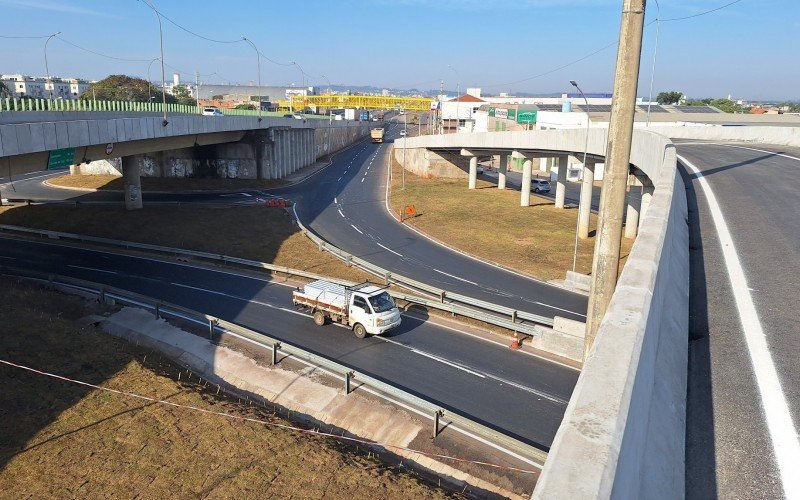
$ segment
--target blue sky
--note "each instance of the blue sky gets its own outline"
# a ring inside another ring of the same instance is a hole
[[[438,80],[444,79],[446,88],[478,86],[491,93],[523,91],[541,93],[569,91],[569,79],[576,79],[587,92],[611,92],[616,51],[613,45],[579,62],[560,68],[617,41],[622,0],[326,0],[266,1],[151,0],[163,14],[192,31],[214,39],[235,40],[244,35],[253,40],[263,54],[284,66],[262,60],[262,83],[301,85],[301,72],[288,62],[295,61],[305,70],[310,85],[325,86],[324,74],[333,83],[408,88],[438,88]],[[742,0],[719,11],[691,19],[661,22],[654,90],[680,90],[689,96],[800,100],[800,0]],[[146,76],[149,61],[160,54],[156,16],[141,0],[0,0],[0,37],[47,35],[61,30],[62,39],[106,55],[144,61],[120,61],[85,52],[55,38],[47,48],[52,75],[101,78],[113,72]],[[164,20],[165,62],[192,80],[197,70],[208,83],[228,81],[247,83],[257,78],[254,50],[244,43],[217,44],[195,37]],[[43,39],[1,38],[0,72],[44,75]],[[686,17],[727,4],[732,0],[660,0],[661,19]],[[648,94],[655,35],[655,23],[645,27],[639,95]],[[647,24],[657,17],[656,0],[648,0]],[[151,66],[153,80],[159,73],[157,62]]]

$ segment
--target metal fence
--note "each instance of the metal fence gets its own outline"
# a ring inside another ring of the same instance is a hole
[[[51,100],[44,98],[0,98],[0,111],[12,112],[17,111],[95,112],[164,113],[164,103],[158,102],[116,101],[79,99],[55,99]],[[269,112],[263,111],[259,114],[258,110],[250,109],[235,109],[219,108],[223,115],[232,116],[284,117],[284,112]],[[197,115],[202,113],[203,107],[195,105],[183,105],[169,102],[166,106],[166,112],[170,114],[192,114]],[[329,116],[315,115],[303,115],[304,118],[329,120]]]
[[[351,255],[324,241],[300,224],[301,230],[323,250],[330,252],[349,264],[354,265],[383,279],[387,284],[394,283],[409,289],[431,294],[433,298],[395,291],[390,292],[396,299],[480,321],[528,335],[538,335],[540,332],[535,324],[518,322],[523,319],[539,324],[552,326],[552,319],[475,299],[455,293],[446,291],[383,269],[357,257]],[[70,240],[128,249],[142,250],[177,256],[187,256],[229,264],[235,264],[315,280],[322,279],[347,284],[354,283],[323,276],[302,270],[294,269],[263,262],[220,254],[141,243],[55,231],[37,229],[8,225],[0,225],[0,231],[30,234],[58,240]],[[469,308],[462,304],[474,306]]]
[[[60,286],[96,296],[101,303],[113,298],[116,302],[152,310],[156,318],[173,317],[191,321],[207,327],[210,341],[224,333],[230,333],[272,350],[272,363],[277,364],[279,352],[325,369],[341,379],[348,394],[352,380],[357,382],[431,416],[435,426],[432,434],[436,436],[445,429],[453,427],[482,438],[517,457],[541,465],[546,460],[547,452],[492,429],[436,402],[413,394],[352,367],[319,354],[312,353],[282,340],[211,315],[125,290],[89,281],[53,274],[40,273],[0,265],[1,274],[29,279],[45,283],[53,287]]]

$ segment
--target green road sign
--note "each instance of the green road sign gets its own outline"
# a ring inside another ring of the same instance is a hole
[[[48,170],[63,169],[67,168],[74,164],[75,148],[67,148],[63,149],[60,149],[49,151]]]
[[[517,123],[536,123],[537,119],[537,110],[523,110],[525,111],[520,110],[517,114]]]

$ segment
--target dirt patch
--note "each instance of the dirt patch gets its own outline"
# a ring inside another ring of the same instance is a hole
[[[0,207],[0,224],[16,225],[40,229],[45,229],[209,252],[260,261],[353,281],[365,281],[369,275],[344,263],[329,253],[322,252],[302,234],[284,209],[267,207],[146,207],[142,210],[128,211],[121,207],[82,206],[78,208],[66,208],[62,206],[34,205],[32,206]]]
[[[472,255],[519,271],[542,280],[563,279],[567,270],[572,268],[577,209],[556,209],[551,200],[533,195],[530,207],[519,207],[520,192],[510,190],[497,190],[494,184],[479,178],[476,190],[468,190],[466,180],[425,179],[407,171],[405,175],[405,189],[401,189],[402,166],[392,158],[393,176],[390,205],[395,214],[408,205],[413,205],[419,216],[408,219],[407,223],[436,239]],[[578,242],[576,271],[590,274],[595,240],[593,236],[598,221],[593,213],[590,222],[590,238]],[[620,273],[632,245],[632,240],[622,240]]]
[[[234,191],[252,189],[268,189],[288,185],[285,180],[266,180],[227,178],[167,178],[141,177],[142,191],[159,191],[172,192],[195,191]],[[64,175],[49,179],[47,183],[57,186],[72,188],[118,191],[123,191],[123,184],[122,177],[110,175]]]
[[[442,498],[451,494],[407,471],[368,456],[366,452],[334,440],[243,421],[137,400],[0,365],[0,489],[7,497],[208,497],[399,498]],[[107,335],[78,320],[89,312],[85,301],[0,277],[0,358],[95,384],[205,409],[281,424],[292,423],[271,412],[216,391],[194,377],[188,380],[186,371],[160,356]]]

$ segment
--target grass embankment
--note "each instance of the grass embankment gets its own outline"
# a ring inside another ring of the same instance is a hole
[[[322,252],[293,225],[290,218],[283,209],[266,207],[146,207],[142,210],[128,211],[121,207],[89,207],[69,208],[41,205],[36,206],[0,207],[0,223],[88,235],[216,253],[260,261],[353,281],[362,281],[368,279],[368,274],[348,266],[327,252]]]
[[[159,191],[172,192],[195,191],[231,191],[251,189],[267,189],[279,187],[286,185],[286,181],[280,180],[271,180],[215,178],[165,178],[141,177],[142,191]],[[119,191],[123,191],[123,184],[122,177],[110,175],[63,175],[47,180],[51,185],[73,188]]]
[[[467,180],[424,179],[409,172],[405,172],[405,190],[400,183],[402,168],[393,158],[393,178],[390,204],[395,214],[407,205],[413,205],[419,215],[405,222],[436,239],[470,254],[517,270],[543,280],[563,279],[567,270],[572,268],[577,209],[556,209],[552,200],[534,195],[528,208],[519,206],[520,192],[511,190],[497,190],[494,184],[479,179],[475,190],[467,190]],[[595,240],[593,236],[579,241],[576,271],[590,274]],[[623,240],[621,265],[623,265],[632,245],[631,241]],[[589,228],[596,228],[596,216],[592,214]]]
[[[142,401],[0,365],[0,496],[11,498],[119,497],[176,498],[194,497],[411,498],[445,497],[447,493],[396,467],[391,467],[342,442],[248,422]],[[78,321],[88,313],[86,301],[0,277],[0,359],[99,385],[217,412],[223,412],[281,424],[291,424],[267,410],[242,403],[199,382],[196,376],[187,381],[187,373],[178,381],[179,367],[161,356],[112,337]]]

